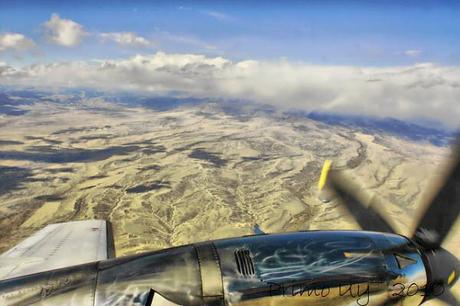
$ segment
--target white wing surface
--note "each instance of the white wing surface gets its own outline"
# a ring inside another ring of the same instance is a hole
[[[85,220],[54,224],[49,225],[40,230],[0,256],[0,280],[71,266],[105,259],[113,257],[113,243],[110,223],[103,220]]]

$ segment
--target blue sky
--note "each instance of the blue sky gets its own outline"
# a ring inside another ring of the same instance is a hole
[[[234,60],[252,59],[261,60],[285,58],[292,61],[337,65],[390,66],[429,62],[450,65],[460,63],[460,2],[432,1],[256,1],[251,3],[223,1],[147,1],[141,2],[85,1],[78,5],[73,1],[63,3],[48,1],[0,1],[0,33],[21,33],[35,42],[40,53],[24,53],[19,56],[10,52],[0,53],[0,60],[18,65],[31,63],[102,58],[118,58],[136,54],[147,54],[157,51],[206,54],[212,56],[221,56]],[[87,34],[78,45],[71,48],[54,44],[44,37],[43,24],[48,21],[53,13],[57,14],[63,19],[71,20],[83,26]],[[153,42],[148,48],[123,47],[101,40],[99,33],[132,32]]]

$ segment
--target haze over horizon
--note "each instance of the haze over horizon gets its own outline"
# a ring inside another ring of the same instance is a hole
[[[338,1],[319,1],[281,3],[269,2],[248,4],[223,2],[160,1],[152,3],[142,1],[135,4],[84,1],[78,9],[67,3],[21,1],[1,4],[0,17],[0,85],[54,89],[59,88],[92,88],[104,91],[128,91],[152,94],[249,100],[289,108],[397,118],[405,120],[421,119],[434,120],[450,128],[458,128],[460,88],[460,52],[458,16],[460,5],[450,1],[400,2],[350,1],[347,6]]]

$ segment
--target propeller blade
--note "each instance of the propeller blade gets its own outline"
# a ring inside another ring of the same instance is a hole
[[[319,185],[320,190],[327,185],[342,199],[342,202],[363,230],[395,233],[394,227],[383,217],[383,213],[377,208],[382,206],[381,201],[374,195],[364,192],[360,186],[355,183],[341,171],[337,170],[330,170],[331,165],[330,161],[326,161],[323,168]]]
[[[451,306],[460,306],[460,302],[453,294],[448,288],[442,295],[438,297],[438,299]]]
[[[446,177],[444,184],[434,195],[431,199],[431,201],[427,201],[428,204],[417,224],[413,237],[417,241],[427,248],[436,248],[440,246],[446,237],[459,216],[460,212],[460,145],[457,145],[454,155],[454,162],[449,174]]]

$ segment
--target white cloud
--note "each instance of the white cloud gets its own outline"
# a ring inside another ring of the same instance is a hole
[[[137,56],[125,59],[84,62],[73,62],[31,66],[20,69],[4,68],[5,73],[0,72],[0,84],[48,87],[82,86],[104,90],[130,90],[150,92],[157,94],[181,93],[189,96],[246,99],[267,103],[287,108],[296,108],[306,110],[319,110],[381,116],[389,116],[404,119],[421,117],[437,119],[451,126],[458,127],[460,115],[460,67],[429,64],[382,68],[347,66],[327,66],[285,61],[243,61],[235,62],[219,57],[212,58],[201,55],[185,54],[167,54],[159,52],[150,56]]]
[[[205,14],[211,17],[220,21],[233,21],[234,19],[233,17],[227,14],[221,12],[215,11],[204,11]]]
[[[415,49],[410,49],[412,50],[407,50],[403,52],[404,54],[405,55],[411,57],[415,57],[419,56],[422,52],[421,50]]]
[[[141,36],[137,36],[135,33],[129,32],[112,32],[110,33],[101,33],[100,36],[101,37],[103,41],[112,41],[118,44],[119,45],[127,47],[148,47],[152,45],[152,42],[145,38]]]
[[[30,39],[19,33],[2,33],[4,34],[0,34],[0,52],[5,51],[11,50],[12,51],[24,51],[34,49],[36,46],[34,42]]]
[[[44,27],[46,31],[46,35],[49,40],[54,43],[63,46],[68,47],[72,47],[78,45],[86,34],[84,30],[83,26],[69,19],[65,19],[61,18],[58,14],[52,14],[50,20],[44,23]]]
[[[11,72],[11,74],[15,74],[18,72],[15,69],[3,62],[0,62],[0,76],[7,77]]]

